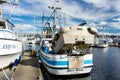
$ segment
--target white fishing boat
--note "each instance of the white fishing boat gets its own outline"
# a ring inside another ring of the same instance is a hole
[[[53,28],[52,26],[51,28],[49,23],[49,27],[43,27],[41,43],[40,44],[41,46],[39,55],[42,62],[42,63],[48,72],[55,75],[74,75],[81,74],[90,73],[91,70],[93,65],[93,54],[88,52],[89,46],[93,44],[94,38],[94,37],[97,33],[97,29],[95,28],[90,28],[86,26],[68,26],[60,27],[60,28],[56,33],[55,25],[54,23]],[[56,12],[56,8],[54,8],[54,12]],[[55,14],[54,17],[55,19]],[[55,21],[54,22],[55,24]],[[54,33],[56,34],[53,34]]]
[[[67,28],[70,29],[62,34],[61,31],[55,35],[54,39],[46,38],[45,38],[42,40],[43,44],[41,45],[43,45],[40,50],[40,57],[46,69],[51,73],[57,75],[70,75],[90,73],[93,64],[92,61],[93,54],[88,52],[87,51],[90,45],[93,44],[94,36],[96,33],[95,34],[91,33],[90,32],[97,32],[95,28],[91,28],[80,26],[72,26]],[[89,30],[89,29],[93,29],[92,31],[88,32],[90,31]],[[50,43],[51,41],[52,43],[52,44]],[[51,45],[53,46],[50,46]]]
[[[11,30],[9,30],[13,28],[13,23],[12,25],[9,21],[1,20],[0,21],[0,62],[1,60],[0,65],[0,69],[4,67],[9,65],[9,64],[14,62],[16,58],[17,59],[18,59],[22,52],[22,44],[20,40],[18,40],[16,34]]]
[[[103,32],[102,37],[99,41],[99,43],[97,45],[98,48],[106,48],[110,45],[108,43],[107,34],[105,33],[105,29],[103,24]]]
[[[103,39],[101,40],[100,40],[98,45],[96,46],[99,48],[107,48],[109,46],[108,41],[109,40]]]
[[[17,66],[18,62],[19,61],[22,54],[22,43],[19,38],[18,38],[16,34],[13,30],[13,29],[15,26],[8,20],[4,20],[2,17],[2,9],[0,12],[1,12],[0,15],[0,71],[2,71],[7,67],[12,67],[13,65]],[[2,7],[2,3],[6,3],[6,1],[4,0],[5,1],[0,0],[0,7]]]

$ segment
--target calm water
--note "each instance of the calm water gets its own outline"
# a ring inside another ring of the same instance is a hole
[[[94,65],[91,72],[91,79],[94,80],[120,80],[120,48],[116,47],[110,47],[108,48],[94,48],[92,49],[94,54],[93,57],[93,63]]]

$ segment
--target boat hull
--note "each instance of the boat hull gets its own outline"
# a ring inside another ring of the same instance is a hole
[[[105,39],[101,40],[100,40],[98,45],[96,46],[99,48],[107,48],[109,45],[107,40]]]
[[[15,60],[19,60],[22,54],[22,45],[21,41],[17,40],[9,39],[0,39],[0,69],[8,66],[12,63],[14,64]]]
[[[86,67],[87,68],[76,69],[78,68],[74,69],[64,68],[63,69],[59,68],[55,69],[57,68],[52,68],[44,64],[44,65],[48,72],[54,75],[74,75],[83,74],[90,73],[90,72],[92,68],[92,66]]]
[[[1,60],[0,65],[0,69],[5,68],[10,66],[10,64],[14,64],[13,65],[15,64],[15,60],[19,60],[21,56],[20,53],[15,53],[17,54],[12,54],[8,55],[0,56],[0,62]]]
[[[98,48],[107,48],[108,46],[108,44],[100,44],[102,45],[97,45]]]
[[[52,54],[47,54],[42,51],[40,51],[40,55],[39,53],[41,59],[44,66],[47,70],[49,73],[56,75],[74,75],[83,74],[90,73],[90,72],[92,68],[92,64],[93,66],[92,62],[92,58],[93,54],[87,54],[83,56],[83,60],[84,58],[83,62],[83,66],[79,68],[80,67],[73,67],[73,68],[69,66],[69,56],[68,56],[65,54],[58,54],[60,55],[56,54],[58,55]]]

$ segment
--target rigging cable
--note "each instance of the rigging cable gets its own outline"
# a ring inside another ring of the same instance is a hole
[[[9,20],[14,12],[15,9],[19,2],[19,0],[17,0],[13,3],[9,2],[9,4],[13,4],[14,5],[7,19],[5,20]]]

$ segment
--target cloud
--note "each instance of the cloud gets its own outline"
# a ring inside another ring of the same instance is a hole
[[[113,18],[114,17],[120,15],[119,12],[120,14],[120,7],[119,3],[120,5],[120,0],[59,0],[59,4],[55,4],[61,7],[61,12],[65,13],[69,16],[75,17],[81,19],[86,20],[89,26],[97,26],[95,27],[99,28],[97,24],[95,24],[95,22],[98,22],[98,24],[105,24],[104,22],[106,22],[107,25],[112,26],[114,28],[119,28],[120,23],[119,23],[120,21],[120,19],[119,18]],[[20,17],[23,16],[41,16],[43,13],[44,11],[45,15],[46,16],[50,16],[50,15],[52,12],[52,10],[47,7],[49,6],[53,6],[54,4],[54,0],[20,0],[20,2],[19,6],[16,6],[15,10],[13,15],[20,16]],[[6,15],[7,14],[9,14],[11,10],[12,6],[8,5],[4,5]],[[66,19],[69,21],[67,22],[71,24],[75,23],[73,24],[79,24],[75,22],[71,19]],[[112,19],[112,17],[114,22],[115,21],[119,21],[119,22],[114,23],[116,22],[109,23],[107,22],[106,21],[106,20],[111,19]],[[28,26],[28,22],[26,25],[25,24],[21,24],[23,27]],[[32,20],[30,19],[29,18],[30,24],[29,26],[33,25],[31,24]],[[103,22],[103,23],[100,21],[105,21]],[[25,28],[28,29],[27,27]]]
[[[86,6],[90,4],[92,4],[95,6],[91,9],[89,9],[89,7],[82,6],[82,3],[78,3],[78,1],[76,0],[77,1],[71,0],[60,0],[59,4],[56,4],[62,7],[62,10],[60,11],[64,12],[69,15],[72,16],[79,18],[84,19],[88,21],[95,21],[99,20],[98,21],[106,19],[106,18],[115,16],[118,13],[114,14],[110,13],[108,14],[107,10],[109,10],[113,7],[113,9],[116,9],[114,10],[119,11],[119,6],[114,4],[117,4],[118,4],[119,0],[116,1],[118,2],[114,1],[104,0],[81,0],[86,3]],[[47,17],[48,16],[49,16],[51,12],[51,10],[47,7],[49,6],[53,6],[54,3],[53,0],[24,0],[26,1],[21,1],[20,6],[16,7],[14,14],[17,15],[34,15],[38,16],[42,15],[43,11]],[[11,10],[9,6],[6,6],[6,8],[7,10],[5,11],[10,11]],[[27,4],[28,6],[25,5]],[[116,5],[114,6],[112,5]],[[100,10],[97,10],[98,9]]]
[[[16,17],[12,17],[11,19],[15,21],[20,21],[18,22],[23,21],[23,19]]]
[[[119,15],[120,11],[120,7],[119,3],[120,5],[120,0],[110,0],[111,5],[114,10],[115,8],[115,10]]]
[[[92,4],[96,7],[99,8],[104,8],[109,9],[110,7],[108,0],[82,0],[87,3]]]
[[[107,24],[107,22],[103,21],[102,21],[98,24],[102,26],[103,26]]]
[[[83,1],[85,5],[83,7],[82,2],[80,3],[79,4],[77,0],[75,1],[61,0],[60,6],[61,4],[62,8],[62,11],[71,16],[73,16],[77,18],[80,18],[87,21],[88,22],[92,22],[90,21],[95,22],[100,22],[98,21],[108,20],[106,19],[111,18],[119,14],[117,11],[120,9],[116,9],[113,5],[115,5],[115,2],[114,4],[107,0],[103,1],[105,0],[81,0]],[[88,7],[90,6],[91,8]],[[94,5],[91,5],[92,4]]]
[[[120,29],[120,22],[112,22],[108,24],[110,25],[108,26],[111,26],[116,29]]]
[[[15,25],[17,29],[24,30],[33,29],[34,27],[32,25],[28,24],[17,24]]]
[[[93,23],[88,23],[88,26],[91,27],[97,27],[97,24]]]
[[[15,26],[15,30],[14,28],[15,32],[20,33],[36,33],[37,31],[36,32],[37,28],[32,26],[33,25],[27,24],[16,24]]]
[[[118,18],[113,18],[113,21],[117,21],[120,22],[120,17]]]

